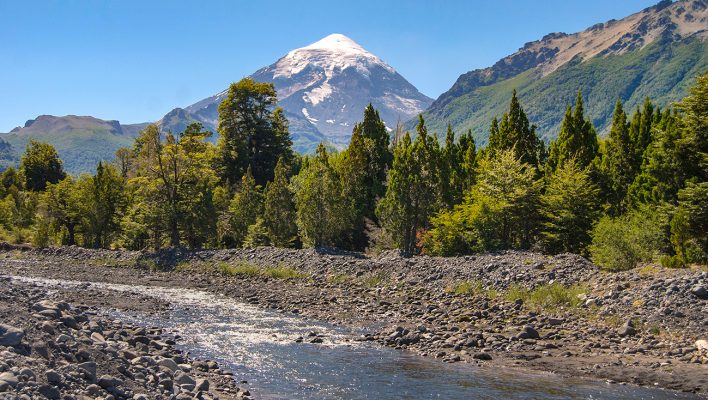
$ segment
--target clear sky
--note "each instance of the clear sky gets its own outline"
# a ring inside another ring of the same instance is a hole
[[[302,47],[331,33],[344,33],[391,65],[426,95],[435,98],[450,87],[459,75],[472,69],[485,67],[550,32],[576,32],[598,22],[621,18],[653,4],[659,0],[584,0],[404,1],[377,0],[339,1],[238,1],[60,0],[0,0],[0,132],[5,132],[40,114],[65,115],[88,115],[130,123],[154,121],[176,106],[183,107],[223,90],[228,85],[275,61],[293,48]]]

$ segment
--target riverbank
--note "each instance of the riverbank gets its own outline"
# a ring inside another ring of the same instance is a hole
[[[114,283],[132,283],[151,286],[195,288],[220,293],[258,306],[363,330],[364,334],[356,339],[375,342],[452,362],[480,363],[484,365],[534,369],[704,394],[708,392],[705,349],[699,348],[707,337],[705,289],[708,285],[708,273],[700,270],[669,270],[646,268],[615,274],[603,273],[583,258],[573,255],[547,256],[518,252],[457,258],[401,257],[394,252],[371,258],[354,253],[277,249],[229,250],[190,252],[165,251],[158,254],[69,248],[49,249],[18,249],[7,246],[0,256],[0,266],[4,274]],[[120,299],[98,299],[115,306]]]
[[[180,339],[158,328],[139,327],[105,316],[103,307],[109,304],[132,310],[155,313],[163,312],[165,305],[141,296],[102,290],[98,291],[83,287],[78,290],[52,290],[29,283],[0,278],[0,322],[0,397],[7,399],[133,399],[137,400],[158,399],[250,399],[248,391],[238,388],[231,374],[220,369],[216,362],[205,360],[196,360],[174,347]],[[80,306],[65,302],[74,299]]]

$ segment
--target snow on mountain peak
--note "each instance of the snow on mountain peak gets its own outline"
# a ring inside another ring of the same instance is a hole
[[[333,33],[316,42],[297,50],[328,50],[345,52],[350,51],[366,53],[366,50],[362,48],[359,44],[343,34]]]
[[[335,33],[327,36],[322,39],[307,46],[290,51],[287,55],[278,61],[274,73],[274,77],[288,78],[299,73],[309,66],[323,69],[328,78],[332,76],[335,71],[340,71],[352,67],[367,76],[370,65],[379,65],[392,73],[396,71],[376,56],[366,50],[357,43],[345,35]]]

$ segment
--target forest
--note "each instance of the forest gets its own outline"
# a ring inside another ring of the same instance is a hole
[[[340,152],[321,143],[315,154],[300,156],[293,151],[287,120],[278,106],[274,86],[247,78],[231,85],[219,109],[218,138],[195,123],[178,133],[162,133],[156,124],[143,129],[131,147],[117,150],[114,161],[99,163],[94,175],[67,176],[57,151],[48,143],[30,142],[17,169],[9,166],[0,177],[0,240],[37,246],[74,245],[95,248],[158,249],[170,246],[194,249],[268,246],[289,247],[327,247],[368,252],[399,248],[403,253],[447,256],[514,249],[525,249],[552,254],[571,252],[590,257],[599,267],[618,271],[654,261],[671,268],[708,262],[708,73],[702,74],[683,100],[662,110],[647,98],[642,107],[630,112],[617,100],[609,134],[601,139],[585,113],[581,91],[567,109],[556,139],[547,146],[537,135],[514,91],[506,112],[490,122],[488,146],[478,149],[471,132],[453,132],[449,126],[444,136],[429,132],[421,115],[414,132],[389,131],[372,105],[364,109],[362,121],[354,126],[350,144]]]

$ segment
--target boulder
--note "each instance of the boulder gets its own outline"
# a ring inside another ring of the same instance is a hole
[[[0,346],[16,346],[20,344],[23,337],[24,337],[25,333],[22,329],[12,326],[4,324],[0,324]]]
[[[695,296],[701,299],[708,299],[708,292],[704,286],[700,285],[695,286],[691,288],[691,293]]]
[[[619,328],[618,333],[620,337],[634,336],[636,333],[636,329],[635,329],[633,321],[629,318],[621,328]]]

